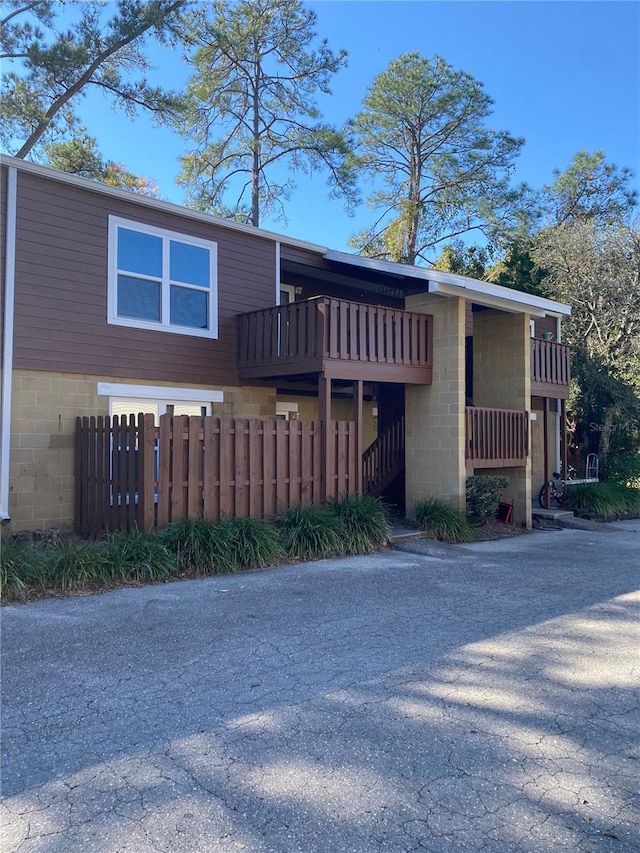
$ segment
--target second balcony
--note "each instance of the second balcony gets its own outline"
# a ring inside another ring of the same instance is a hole
[[[322,373],[336,379],[375,381],[426,385],[432,382],[432,315],[320,296],[315,298],[240,315],[238,319],[238,374],[240,378],[302,377]]]

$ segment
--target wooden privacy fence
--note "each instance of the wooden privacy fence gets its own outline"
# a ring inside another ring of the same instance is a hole
[[[152,415],[78,418],[76,422],[75,477],[75,533],[88,538],[108,530],[161,527],[187,516],[201,516],[213,519],[230,516],[270,516],[295,504],[306,505],[335,498],[357,489],[358,460],[355,423],[343,421],[315,422],[162,415],[156,428]]]

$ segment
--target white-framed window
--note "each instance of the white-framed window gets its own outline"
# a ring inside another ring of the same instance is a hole
[[[281,401],[276,401],[276,419],[281,420],[299,420],[299,407],[298,403]]]
[[[278,292],[278,304],[282,305],[291,303],[295,301],[295,287],[291,285],[280,284]]]
[[[109,216],[108,313],[108,323],[117,325],[203,337],[216,338],[218,333],[217,312],[217,243],[117,217]]]
[[[157,426],[160,415],[167,413],[177,415],[204,416],[214,414],[213,403],[223,402],[223,392],[216,390],[185,389],[168,386],[149,386],[99,382],[97,386],[97,395],[109,397],[109,414],[121,416],[136,415],[140,412],[153,414]]]

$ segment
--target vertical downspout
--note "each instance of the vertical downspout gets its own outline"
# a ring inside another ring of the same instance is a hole
[[[5,231],[5,272],[4,329],[2,377],[1,426],[0,431],[0,522],[9,520],[9,478],[10,456],[13,353],[15,286],[16,211],[17,201],[17,171],[15,167],[7,167],[7,207]]]
[[[281,246],[280,242],[278,240],[275,244],[275,284],[276,288],[275,301],[276,306],[280,304],[281,264],[280,252]]]

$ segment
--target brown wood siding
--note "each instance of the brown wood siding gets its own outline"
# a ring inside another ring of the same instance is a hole
[[[547,316],[539,318],[535,318],[535,337],[540,338],[543,333],[550,333],[554,335],[554,339],[555,341],[556,329],[556,318],[552,316]]]
[[[236,383],[237,314],[275,305],[275,242],[259,236],[247,235],[137,204],[133,196],[131,201],[106,196],[25,173],[19,173],[17,223],[15,364],[18,368],[212,385]],[[108,224],[109,214],[218,243],[218,340],[212,340],[165,332],[136,329],[107,324]]]
[[[286,260],[289,261],[302,264],[320,269],[328,269],[327,263],[320,253],[298,247],[292,246],[282,243],[280,250],[280,256],[282,261]]]

